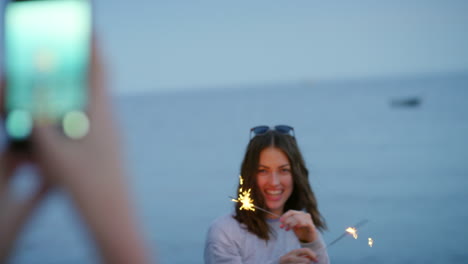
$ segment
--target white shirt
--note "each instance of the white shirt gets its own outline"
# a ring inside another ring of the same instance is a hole
[[[318,233],[318,239],[310,243],[301,243],[295,235],[293,231],[286,231],[280,228],[280,224],[279,219],[268,219],[267,222],[274,231],[269,240],[266,241],[249,232],[245,226],[232,217],[232,213],[218,218],[213,222],[208,231],[205,246],[204,254],[205,264],[278,264],[280,257],[295,249],[307,247],[316,253],[320,264],[329,264],[329,260],[323,239],[319,231]]]

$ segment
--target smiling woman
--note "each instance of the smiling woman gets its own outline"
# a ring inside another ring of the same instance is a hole
[[[326,228],[325,222],[318,210],[317,201],[308,181],[308,171],[294,136],[294,128],[282,125],[272,129],[266,126],[260,126],[250,129],[253,136],[248,145],[241,167],[241,172],[243,180],[242,188],[252,190],[252,198],[256,207],[267,208],[272,214],[268,214],[262,211],[254,211],[242,210],[240,202],[235,204],[235,212],[219,218],[214,221],[208,232],[205,247],[205,263],[309,263],[313,261],[323,264],[329,262],[328,255],[320,232]],[[281,216],[275,218],[274,214]]]

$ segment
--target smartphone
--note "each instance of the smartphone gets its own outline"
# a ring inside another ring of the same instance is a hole
[[[89,132],[89,121],[86,111],[88,100],[89,71],[91,48],[92,22],[91,0],[9,0],[4,7],[3,35],[4,59],[3,65],[5,80],[4,102],[5,124],[5,131],[10,142],[22,144],[28,142],[36,122],[47,122],[56,125],[71,139],[78,139],[83,137]]]

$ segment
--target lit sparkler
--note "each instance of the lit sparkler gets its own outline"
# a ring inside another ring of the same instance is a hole
[[[232,199],[233,202],[240,202],[241,204],[240,210],[248,210],[255,211],[255,207],[253,203],[253,199],[250,197],[251,193],[251,189],[246,190],[248,191],[243,190],[240,186],[238,193],[238,198],[236,199]],[[240,183],[241,186],[243,185],[243,179],[241,175],[239,175],[239,179]]]
[[[238,198],[236,199],[232,197],[230,197],[233,202],[237,202],[241,203],[240,211],[241,210],[248,210],[255,211],[255,209],[257,209],[264,212],[272,215],[276,217],[280,217],[280,215],[278,215],[253,204],[254,200],[250,197],[251,193],[251,189],[245,190],[244,191],[242,187],[243,183],[243,179],[241,175],[239,175],[239,181],[241,186],[239,189],[238,194]]]
[[[345,237],[346,235],[351,234],[352,234],[355,239],[357,239],[357,228],[366,224],[369,221],[366,219],[364,219],[352,227],[347,228],[345,232],[341,235],[326,246],[326,248],[330,247],[331,246],[337,242]]]

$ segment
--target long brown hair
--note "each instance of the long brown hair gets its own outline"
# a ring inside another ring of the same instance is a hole
[[[291,166],[291,170],[293,179],[293,190],[291,195],[285,204],[284,211],[293,210],[304,210],[311,215],[314,225],[321,231],[326,229],[326,224],[318,209],[317,201],[309,183],[308,172],[303,158],[295,138],[290,135],[281,133],[275,130],[270,130],[263,134],[256,136],[249,141],[241,167],[241,174],[244,180],[242,187],[245,190],[251,188],[251,195],[255,205],[266,209],[266,205],[262,194],[257,184],[257,173],[259,164],[260,154],[266,148],[273,147],[282,151],[287,157]],[[240,210],[240,203],[235,203],[235,207],[236,213],[234,217],[237,221],[245,225],[248,231],[265,240],[269,240],[272,231],[266,221],[266,213],[258,210],[254,212],[244,210]],[[238,189],[241,187],[239,183]]]

